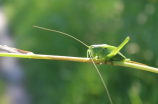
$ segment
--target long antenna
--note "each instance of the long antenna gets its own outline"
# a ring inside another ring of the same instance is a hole
[[[92,61],[92,62],[94,65],[101,79],[105,89],[107,93],[108,97],[110,101],[110,104],[114,104],[113,103],[111,98],[107,87],[102,76],[95,63],[94,62],[94,61],[90,53],[91,52],[88,52]],[[85,44],[85,43],[78,39],[66,33],[54,30],[41,27],[37,26],[32,26],[34,27],[46,30],[55,32],[63,34],[72,38],[76,40],[84,45],[89,48],[89,46]]]
[[[41,27],[37,26],[33,26],[33,27],[38,28],[45,30],[51,31],[63,34],[72,38],[83,44],[85,46],[89,48],[89,46],[80,40],[66,33],[54,30]]]
[[[94,61],[90,53],[91,52],[88,52],[92,61],[92,62],[94,65],[101,79],[103,84],[108,96],[110,103],[111,104],[113,104],[112,99],[111,100],[110,94],[107,87],[101,74],[99,70],[94,62]]]

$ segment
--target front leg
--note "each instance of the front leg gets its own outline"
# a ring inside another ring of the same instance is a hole
[[[90,55],[90,50],[88,48],[87,53],[87,58],[90,58],[89,53]]]
[[[90,53],[91,55],[89,48],[87,51],[87,58],[90,58],[88,59],[84,60],[84,62],[90,61],[91,60],[90,57]]]
[[[91,59],[91,58],[95,60],[100,59],[98,58],[100,57],[96,56],[93,58],[91,55],[91,53],[89,49],[87,51],[87,58],[88,58],[90,59],[86,59],[84,62],[90,61]]]

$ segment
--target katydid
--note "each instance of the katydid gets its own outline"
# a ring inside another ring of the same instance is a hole
[[[87,54],[87,58],[91,58],[89,56],[93,57],[92,58],[97,60],[98,59],[104,59],[106,63],[106,61],[108,61],[112,62],[113,61],[128,61],[131,59],[126,59],[126,58],[123,54],[119,52],[123,47],[129,40],[130,38],[128,37],[117,47],[105,44],[93,45],[89,46],[84,43],[78,39],[70,35],[63,32],[58,31],[45,28],[37,26],[32,26],[34,27],[50,31],[52,31],[66,35],[78,41],[87,47],[88,47]]]
[[[118,47],[116,47],[109,45],[106,44],[94,45],[89,46],[84,43],[78,39],[70,35],[63,32],[58,31],[45,28],[37,26],[34,26],[34,27],[50,31],[52,31],[66,35],[78,41],[87,47],[88,47],[87,54],[87,58],[90,58],[92,61],[102,81],[108,96],[111,104],[113,104],[108,90],[104,81],[98,69],[93,60],[93,59],[98,60],[96,59],[101,59],[105,60],[105,63],[109,61],[112,65],[112,61],[126,61],[130,59],[126,59],[126,57],[122,54],[119,52],[123,47],[129,40],[131,38],[127,37]],[[87,61],[86,59],[85,62]]]

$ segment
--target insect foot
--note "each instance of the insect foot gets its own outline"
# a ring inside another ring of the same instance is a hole
[[[92,59],[88,59],[84,60],[84,62],[85,63],[91,60]]]
[[[96,64],[102,65],[102,63],[98,63]]]
[[[111,67],[111,69],[113,65],[113,61],[111,60],[110,59]]]
[[[112,68],[113,64],[112,60],[107,61],[107,59],[104,64],[106,65],[109,61],[111,65]]]
[[[102,63],[98,63],[101,65],[102,65]]]

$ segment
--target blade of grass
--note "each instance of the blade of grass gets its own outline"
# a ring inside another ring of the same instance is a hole
[[[70,61],[81,62],[85,62],[92,63],[91,59],[89,58],[76,57],[64,56],[50,55],[34,54],[33,53],[29,54],[25,54],[9,53],[0,53],[0,56],[5,57],[13,57],[22,58],[37,59],[42,59],[57,60]],[[147,71],[151,72],[158,73],[158,69],[153,67],[142,65],[128,62],[118,61],[113,61],[113,65],[120,66],[128,67],[138,69]],[[95,60],[94,58],[94,62],[97,63],[103,63],[104,65],[105,61],[104,63],[104,60]],[[107,64],[112,64],[110,63],[106,63]]]

